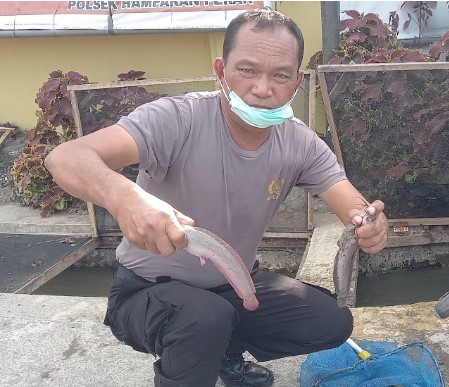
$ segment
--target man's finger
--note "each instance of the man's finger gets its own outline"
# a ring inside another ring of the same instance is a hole
[[[195,225],[195,221],[191,218],[187,216],[175,209],[174,208],[174,213],[178,221],[181,225],[186,225],[193,226]]]
[[[368,212],[372,215],[378,214],[384,211],[384,207],[385,207],[384,203],[380,200],[374,200],[367,209],[367,212],[370,207],[374,209],[375,211],[375,213]],[[372,211],[371,209],[370,211]]]
[[[176,248],[171,240],[167,234],[162,234],[161,236],[157,238],[156,243],[157,250],[159,251],[161,255],[168,256],[172,255],[176,250]]]
[[[195,223],[192,219],[184,215],[177,210],[173,210],[173,215],[170,220],[170,222],[166,223],[165,229],[166,235],[172,246],[173,250],[172,254],[175,249],[181,249],[186,247],[187,243],[187,239],[185,234],[185,230],[183,225],[194,225]]]

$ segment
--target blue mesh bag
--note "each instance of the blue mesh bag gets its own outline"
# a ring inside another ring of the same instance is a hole
[[[299,387],[382,387],[393,386],[416,387],[444,387],[444,382],[437,362],[430,349],[419,343],[414,343],[399,347],[390,342],[365,342],[361,344],[362,348],[370,353],[371,357],[362,361],[348,343],[344,343],[340,347],[311,354],[307,356],[300,369]]]

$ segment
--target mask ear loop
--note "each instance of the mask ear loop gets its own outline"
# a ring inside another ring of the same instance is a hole
[[[288,100],[287,104],[291,104],[296,97],[298,91],[298,87],[296,90],[289,101]]]
[[[218,82],[219,82],[221,89],[223,92],[228,102],[230,102],[230,99],[228,95],[226,93],[223,84],[217,74],[215,74],[216,77]],[[228,85],[225,76],[225,72],[223,67],[223,76],[224,82],[230,94],[231,91]]]

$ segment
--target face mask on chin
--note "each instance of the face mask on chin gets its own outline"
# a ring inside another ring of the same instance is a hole
[[[272,109],[255,108],[249,105],[238,96],[235,92],[230,90],[225,78],[223,79],[229,92],[229,98],[226,93],[220,80],[219,81],[220,85],[225,96],[229,103],[231,110],[245,122],[250,125],[259,128],[266,128],[274,125],[278,125],[293,117],[293,112],[291,104],[296,95],[296,91],[290,100],[284,105],[278,108]]]

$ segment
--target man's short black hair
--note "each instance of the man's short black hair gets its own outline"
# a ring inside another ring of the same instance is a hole
[[[299,50],[298,55],[298,69],[302,62],[304,53],[304,39],[301,31],[294,21],[287,16],[268,7],[261,9],[249,10],[239,15],[232,20],[228,26],[225,33],[223,48],[223,61],[226,63],[229,54],[233,47],[236,35],[242,26],[246,23],[252,21],[256,23],[252,29],[254,32],[268,28],[273,28],[277,26],[284,26],[288,28],[294,36],[297,42]]]

